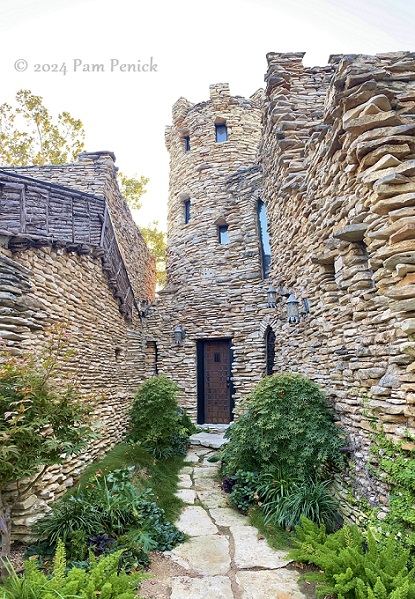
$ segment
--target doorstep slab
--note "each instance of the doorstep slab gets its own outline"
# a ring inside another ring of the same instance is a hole
[[[193,445],[200,445],[209,448],[216,449],[220,449],[224,444],[228,442],[228,439],[224,439],[224,435],[217,433],[196,433],[190,437],[190,443]]]

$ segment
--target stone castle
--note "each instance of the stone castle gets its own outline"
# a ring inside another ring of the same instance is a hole
[[[264,375],[288,369],[304,374],[322,386],[349,441],[351,476],[338,482],[338,493],[345,497],[350,491],[376,505],[387,505],[387,490],[368,472],[370,425],[365,414],[368,407],[382,423],[385,431],[395,439],[403,439],[415,429],[415,101],[415,53],[403,52],[368,56],[362,55],[332,56],[327,67],[304,68],[301,53],[269,53],[266,86],[248,99],[231,95],[227,84],[212,85],[209,100],[195,105],[181,97],[173,107],[173,123],[166,131],[166,144],[170,154],[167,285],[154,303],[154,264],[116,186],[111,153],[83,154],[75,165],[2,170],[0,174],[3,289],[0,304],[0,328],[7,345],[28,349],[43,343],[45,324],[64,320],[72,331],[85,392],[100,388],[107,398],[96,409],[107,431],[94,451],[49,472],[49,477],[15,517],[24,536],[28,510],[35,512],[70,484],[85,463],[121,437],[130,398],[139,381],[161,372],[179,383],[181,403],[199,424],[227,424],[239,412],[244,398]],[[70,233],[49,228],[55,195],[59,200]],[[49,208],[25,214],[31,198],[48,202]],[[345,516],[357,517],[344,502]]]

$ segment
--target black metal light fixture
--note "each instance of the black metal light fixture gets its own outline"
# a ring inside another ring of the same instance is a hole
[[[268,290],[267,293],[267,307],[271,308],[275,308],[277,304],[277,292],[275,288],[271,285]]]
[[[299,323],[300,321],[299,304],[301,303],[291,293],[286,302],[288,317],[288,323]]]
[[[300,301],[297,300],[293,293],[290,293],[286,288],[283,282],[280,282],[278,286],[278,291],[271,285],[267,292],[267,307],[274,309],[284,296],[287,300],[286,303],[289,323],[300,323],[300,316],[305,317],[309,314],[310,310],[309,299],[302,294],[302,308],[300,312]]]
[[[174,330],[174,338],[176,345],[182,345],[183,341],[186,336],[186,332],[185,331],[181,326],[182,325],[177,325]]]
[[[149,305],[148,300],[144,299],[145,300],[141,300],[139,307],[139,313],[141,318],[146,318],[148,314],[149,309]]]
[[[310,312],[310,306],[308,298],[304,297],[302,298],[303,304],[303,308],[301,312],[302,317],[303,316],[307,316]]]

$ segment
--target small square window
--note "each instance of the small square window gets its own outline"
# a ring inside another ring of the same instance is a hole
[[[226,124],[219,124],[215,126],[216,128],[216,142],[223,142],[228,140],[227,132],[227,128]]]
[[[182,139],[184,139],[184,143],[185,151],[186,152],[190,151],[190,136],[186,136]]]
[[[184,202],[184,219],[186,225],[190,220],[191,213],[190,212],[190,199]]]
[[[219,240],[220,244],[228,244],[229,240],[228,225],[218,226],[218,232]]]

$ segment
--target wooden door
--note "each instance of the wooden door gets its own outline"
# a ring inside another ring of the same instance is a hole
[[[214,424],[229,423],[231,419],[231,370],[230,347],[230,340],[210,340],[204,342],[203,376],[204,380],[203,390],[204,400],[204,408],[205,422]]]

